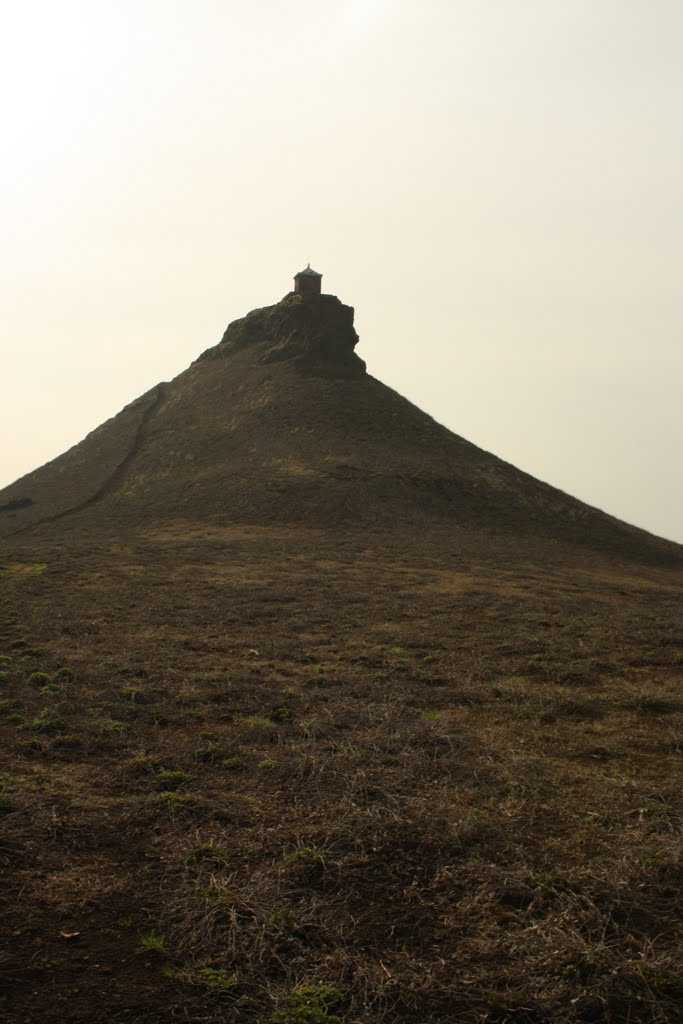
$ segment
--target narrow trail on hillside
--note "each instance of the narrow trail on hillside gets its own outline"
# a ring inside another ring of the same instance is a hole
[[[7,536],[12,537],[25,533],[45,524],[52,523],[79,512],[95,504],[114,491],[122,480],[128,468],[140,450],[148,434],[148,427],[154,415],[158,412],[166,397],[166,385],[162,383],[157,385],[154,399],[142,415],[131,444],[125,456],[94,494],[85,500],[56,514],[44,518],[22,527]]]

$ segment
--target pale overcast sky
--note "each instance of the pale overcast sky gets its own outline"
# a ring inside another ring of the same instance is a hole
[[[323,288],[355,306],[361,353],[373,373],[461,435],[567,492],[654,532],[683,542],[683,294],[683,3],[675,0],[324,0],[311,3],[217,0],[5,0],[0,41],[1,136],[0,486],[53,457],[160,380],[170,379],[219,338],[228,321],[280,298],[306,261],[324,273]]]

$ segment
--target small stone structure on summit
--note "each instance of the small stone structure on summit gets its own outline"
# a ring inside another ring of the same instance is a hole
[[[312,375],[347,379],[363,377],[366,373],[366,364],[354,351],[359,339],[354,327],[354,308],[342,303],[336,295],[321,293],[321,275],[309,267],[294,276],[295,288],[275,304],[250,311],[247,315],[229,324],[219,344],[205,351],[196,361],[230,358],[246,349],[253,349],[255,362],[261,363],[286,363]]]
[[[300,295],[305,299],[312,299],[320,296],[322,275],[312,269],[309,262],[306,268],[295,275],[294,280],[294,293]]]

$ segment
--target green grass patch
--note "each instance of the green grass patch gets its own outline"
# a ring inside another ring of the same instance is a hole
[[[308,883],[320,880],[325,872],[327,861],[324,851],[314,846],[304,846],[295,850],[284,858],[284,866],[290,876],[296,881]]]
[[[171,770],[165,769],[158,772],[155,777],[155,782],[159,789],[167,791],[174,791],[180,786],[186,785],[192,781],[192,776],[181,770]]]
[[[0,576],[25,577],[32,577],[42,575],[47,568],[47,563],[9,563],[0,567]]]
[[[41,695],[48,696],[53,696],[58,695],[63,693],[62,687],[57,684],[53,682],[51,682],[41,687],[40,691]]]
[[[224,867],[228,865],[229,861],[228,855],[224,849],[217,845],[212,843],[206,843],[195,846],[186,853],[183,859],[185,865],[191,867],[205,866],[214,867]]]
[[[343,999],[343,992],[335,986],[323,983],[317,984],[303,984],[298,986],[286,997],[284,1006],[274,1012],[271,1018],[272,1024],[339,1024],[340,1019],[333,1011],[339,1006]]]
[[[0,717],[4,717],[14,711],[20,710],[21,706],[16,700],[10,699],[0,699]]]
[[[124,771],[128,774],[138,776],[152,775],[163,769],[162,762],[157,758],[144,752],[140,752],[132,757],[122,766]]]
[[[207,966],[200,968],[167,968],[164,972],[165,976],[179,982],[201,988],[218,994],[230,991],[236,986],[238,979],[237,974],[229,972],[223,969]]]
[[[205,745],[198,748],[194,751],[193,756],[194,760],[203,764],[215,765],[230,756],[230,752],[219,744],[210,742]]]
[[[435,709],[431,709],[423,712],[422,717],[425,721],[438,721],[442,719],[444,714],[442,710]]]
[[[66,727],[64,721],[56,716],[48,709],[44,709],[40,714],[29,720],[25,723],[25,728],[31,731],[44,735],[53,735],[64,731]]]
[[[290,722],[293,718],[293,712],[288,706],[279,706],[274,708],[270,715],[270,719],[275,722],[282,723]]]
[[[152,930],[140,936],[139,943],[140,948],[144,951],[162,954],[166,953],[166,942],[165,937],[153,930]]]
[[[188,812],[193,810],[196,805],[196,801],[193,796],[172,790],[159,793],[154,797],[154,801],[161,807],[173,814],[179,812]]]
[[[52,682],[52,677],[47,673],[43,671],[35,671],[29,676],[28,683],[37,687],[43,687]]]
[[[269,718],[258,716],[248,716],[239,720],[238,724],[248,731],[254,732],[272,734],[276,729],[276,724]]]

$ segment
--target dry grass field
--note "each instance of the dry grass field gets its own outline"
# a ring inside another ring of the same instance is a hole
[[[389,534],[297,528],[221,527],[172,521],[123,533],[26,533],[0,553],[0,928],[0,1017],[12,1024],[242,1024],[673,1024],[681,1019],[683,928],[682,796],[683,652],[680,571],[589,556],[538,558],[512,544],[428,545]]]

